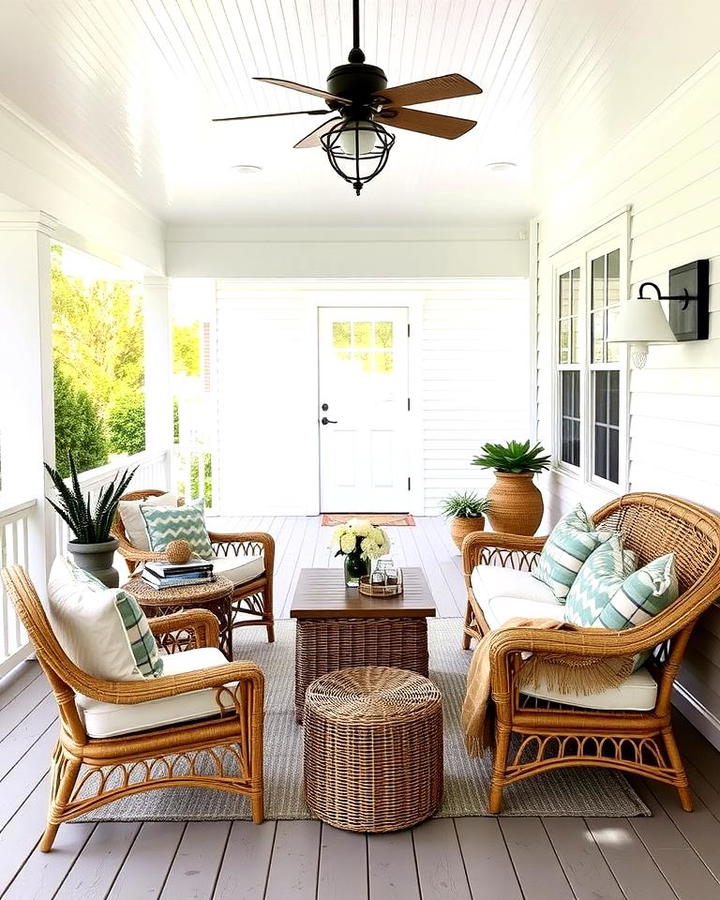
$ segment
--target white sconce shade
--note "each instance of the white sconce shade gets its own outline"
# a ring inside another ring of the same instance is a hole
[[[676,338],[665,315],[660,301],[653,299],[644,299],[640,300],[630,300],[621,306],[614,320],[609,325],[608,342],[631,344],[633,362],[641,369],[646,363],[649,343],[674,343]]]

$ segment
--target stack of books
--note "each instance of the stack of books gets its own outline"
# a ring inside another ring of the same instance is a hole
[[[146,563],[142,572],[143,580],[159,590],[175,587],[184,587],[212,582],[214,578],[212,561],[193,560],[187,563],[177,564],[166,562],[150,562]]]

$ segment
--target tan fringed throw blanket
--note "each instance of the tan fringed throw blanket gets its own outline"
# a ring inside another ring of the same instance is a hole
[[[541,682],[551,690],[563,693],[589,694],[619,687],[632,672],[635,657],[612,658],[558,654],[544,654],[540,657],[531,656],[523,662],[519,674],[519,685],[535,687]],[[509,620],[499,628],[485,635],[476,648],[468,671],[466,692],[461,718],[467,751],[470,756],[479,756],[494,742],[494,706],[492,702],[490,678],[490,638],[498,632],[520,627],[564,631],[578,631],[574,625],[552,619],[526,619],[517,617]]]

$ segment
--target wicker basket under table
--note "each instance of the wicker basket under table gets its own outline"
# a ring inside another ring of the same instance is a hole
[[[389,832],[411,827],[432,815],[440,804],[443,786],[442,702],[440,692],[429,680],[416,673],[389,667],[354,667],[332,672],[315,681],[308,687],[305,700],[304,784],[307,804],[312,814],[327,823],[341,829],[363,832]]]

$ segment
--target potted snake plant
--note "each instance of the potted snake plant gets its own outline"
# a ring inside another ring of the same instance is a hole
[[[453,492],[441,502],[441,510],[443,515],[450,519],[450,526],[451,536],[458,549],[461,549],[464,538],[469,534],[484,530],[485,522],[485,514],[488,513],[491,505],[490,501],[474,492]]]
[[[69,452],[70,482],[69,486],[58,471],[45,463],[45,467],[57,492],[56,499],[46,498],[52,507],[67,524],[75,537],[68,542],[68,548],[77,566],[90,573],[108,587],[117,587],[119,583],[119,574],[112,564],[114,554],[119,544],[118,540],[111,537],[110,531],[119,501],[137,469],[126,470],[101,489],[92,509],[90,494],[84,497],[73,457]]]
[[[510,441],[505,444],[486,443],[481,449],[483,454],[475,457],[471,464],[494,470],[496,481],[486,495],[492,505],[487,515],[494,531],[514,534],[533,535],[541,523],[544,507],[542,495],[533,481],[534,475],[548,469],[550,465],[550,457],[539,442],[532,446],[528,439],[524,442]]]

